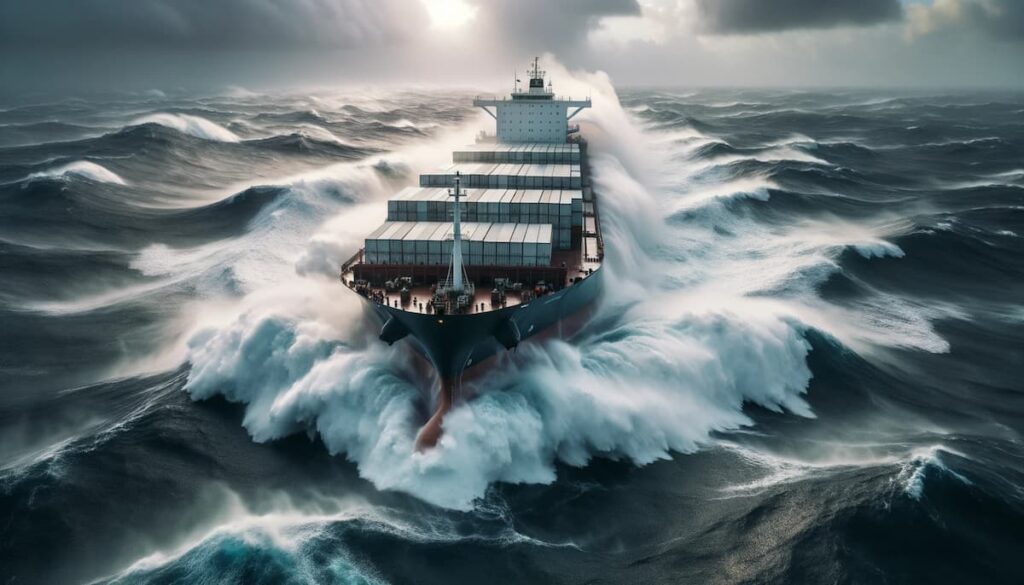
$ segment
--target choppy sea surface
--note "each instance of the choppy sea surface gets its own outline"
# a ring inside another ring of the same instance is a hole
[[[385,214],[385,200],[488,125],[467,94],[429,91],[186,94],[157,92],[0,102],[0,583],[830,583],[1024,583],[1024,94],[874,91],[614,90],[601,75],[571,79],[572,90],[588,87],[596,106],[580,117],[591,148],[607,246],[607,291],[593,320],[574,339],[528,344],[473,382],[471,396],[449,415],[440,447],[415,454],[412,439],[429,411],[430,388],[407,347],[385,347],[335,272]]]

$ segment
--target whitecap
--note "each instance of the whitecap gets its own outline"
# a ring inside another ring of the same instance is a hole
[[[344,144],[340,138],[330,131],[320,126],[312,124],[301,124],[297,132],[301,136],[323,142],[327,142],[342,145]]]
[[[955,478],[965,484],[969,485],[973,483],[962,475],[949,468],[942,459],[942,453],[950,454],[962,457],[965,455],[951,450],[941,445],[937,445],[915,450],[911,455],[902,465],[897,477],[897,481],[902,487],[904,493],[913,500],[920,500],[924,493],[926,475],[929,469],[943,473]]]
[[[44,178],[84,178],[92,181],[123,185],[127,184],[125,180],[115,173],[98,164],[88,161],[76,161],[71,163],[43,171],[31,174],[25,179]]]
[[[879,241],[852,244],[852,247],[863,257],[868,259],[875,258],[889,257],[900,258],[905,255],[904,251],[897,245],[887,242],[879,240]]]
[[[777,146],[749,154],[725,154],[709,158],[695,166],[696,169],[706,169],[728,165],[743,161],[754,161],[766,163],[781,162],[801,162],[824,166],[834,166],[825,160],[807,153],[791,146]]]
[[[224,127],[202,117],[184,114],[156,113],[139,118],[132,122],[133,125],[152,123],[168,127],[189,135],[208,140],[224,142],[239,142],[239,137]]]

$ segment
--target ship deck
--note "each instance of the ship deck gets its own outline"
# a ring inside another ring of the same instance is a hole
[[[560,278],[543,280],[555,290],[560,290],[573,284],[576,280],[585,278],[601,266],[600,256],[586,257],[583,248],[559,250],[553,252],[551,265],[542,267],[518,266],[466,266],[471,275],[482,276],[480,284],[476,286],[474,297],[469,307],[459,314],[477,314],[518,305],[523,303],[521,293],[506,289],[504,304],[492,304],[492,284],[494,278],[508,278],[515,282],[523,282],[514,277],[528,273],[559,273]],[[358,277],[366,274],[367,269],[385,271],[389,278],[429,274],[434,276],[424,276],[409,288],[410,298],[408,303],[402,304],[400,291],[390,291],[380,285],[381,279],[368,280],[368,299],[381,304],[412,312],[433,313],[429,302],[433,293],[432,287],[446,271],[448,267],[401,265],[368,265],[363,262],[362,249],[343,266],[341,280],[346,286],[353,288]]]

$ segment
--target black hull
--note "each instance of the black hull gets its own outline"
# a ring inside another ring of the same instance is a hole
[[[465,370],[479,364],[488,358],[508,349],[495,335],[508,328],[507,321],[514,321],[520,340],[525,340],[588,308],[597,300],[603,289],[603,270],[599,269],[580,281],[557,292],[545,295],[528,303],[482,313],[470,314],[440,315],[409,311],[380,304],[364,298],[372,309],[372,313],[383,325],[393,320],[401,326],[402,332],[413,347],[433,364],[442,380],[456,379]]]

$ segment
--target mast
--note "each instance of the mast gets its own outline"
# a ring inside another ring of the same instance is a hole
[[[460,198],[463,194],[460,187],[460,173],[457,170],[454,181],[454,188],[449,191],[449,195],[454,198],[453,219],[453,237],[451,273],[452,287],[452,291],[460,292],[464,289],[463,276],[464,272],[461,245],[462,241],[461,236],[461,227]]]

